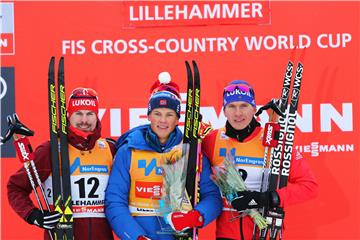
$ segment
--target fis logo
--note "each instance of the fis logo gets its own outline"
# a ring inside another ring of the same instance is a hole
[[[158,175],[162,175],[162,168],[157,166],[156,165],[156,158],[153,158],[148,165],[147,162],[145,159],[138,160],[138,168],[144,168],[145,172],[145,176],[149,176],[155,169],[155,174]]]

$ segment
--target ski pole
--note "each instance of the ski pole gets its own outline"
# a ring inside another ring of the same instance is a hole
[[[31,145],[28,138],[25,136],[33,136],[34,132],[29,129],[19,121],[18,117],[15,112],[12,117],[7,115],[7,119],[9,127],[5,138],[1,140],[3,144],[5,141],[9,140],[12,136],[14,140],[14,145],[19,157],[21,163],[22,162],[31,186],[33,190],[41,212],[44,213],[44,209],[43,207],[38,193],[36,187],[31,171],[31,168],[34,174],[47,208],[50,212],[50,207],[44,191],[37,169],[33,160],[34,156]],[[49,235],[51,240],[53,240],[52,234],[51,230],[48,230]],[[23,134],[22,137],[18,137],[18,133]]]

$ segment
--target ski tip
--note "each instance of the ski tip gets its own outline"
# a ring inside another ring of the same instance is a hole
[[[188,61],[185,61],[186,66],[189,67],[190,67],[190,65]]]
[[[55,61],[55,57],[53,56],[50,58],[49,67],[54,65]]]
[[[194,70],[194,71],[198,71],[198,67],[196,62],[194,59],[192,62]]]
[[[59,61],[58,69],[58,73],[59,75],[64,74],[64,57],[61,57]]]
[[[48,74],[51,75],[55,72],[54,71],[55,58],[56,57],[52,56],[49,63]]]
[[[64,65],[64,57],[61,57],[59,61],[59,66]]]

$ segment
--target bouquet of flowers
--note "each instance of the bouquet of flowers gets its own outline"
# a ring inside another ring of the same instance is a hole
[[[168,207],[171,212],[184,210],[183,205],[185,198],[185,187],[187,171],[188,156],[189,148],[189,144],[180,144],[171,149],[169,152],[163,154],[162,158],[163,180],[163,195],[162,200],[164,201],[164,205]]]
[[[232,160],[234,158],[228,155],[224,158],[224,166],[214,167],[214,173],[211,177],[212,179],[219,188],[228,201],[230,201],[237,196],[237,192],[243,191],[247,190],[246,186],[242,178],[236,169]],[[257,210],[253,209],[245,210],[242,216],[247,214],[253,219],[255,223],[259,228],[261,230],[267,228],[267,221]]]
[[[167,152],[162,155],[163,183],[163,188],[162,197],[159,201],[159,205],[160,207],[159,211],[162,218],[167,224],[167,217],[169,213],[173,212],[184,211],[188,211],[192,209],[192,207],[185,190],[189,149],[189,144],[179,144]],[[157,233],[162,234],[173,234],[181,236],[186,234],[181,232],[176,232],[168,225],[160,227],[163,228]],[[159,220],[162,226],[161,221]]]

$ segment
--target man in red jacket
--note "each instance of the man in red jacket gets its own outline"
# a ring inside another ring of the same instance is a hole
[[[101,124],[97,116],[98,112],[98,98],[97,94],[93,89],[87,88],[78,88],[73,90],[68,102],[67,114],[69,123],[68,134],[69,159],[71,168],[71,192],[73,204],[74,230],[74,237],[76,240],[89,239],[113,239],[112,231],[105,217],[104,210],[104,203],[105,191],[108,181],[115,149],[114,143],[107,139],[101,138]],[[34,205],[29,196],[32,192],[32,188],[28,179],[24,168],[20,168],[15,174],[11,176],[7,185],[8,193],[8,199],[11,206],[19,216],[29,223],[48,230],[54,229],[61,216],[57,211],[41,211]],[[52,185],[50,143],[46,141],[36,148],[34,161],[45,190],[50,205],[52,205]],[[50,239],[48,231],[44,231],[44,239]],[[102,167],[100,172],[98,167]]]
[[[286,187],[273,191],[260,192],[260,189],[262,181],[264,150],[262,143],[263,130],[259,122],[255,119],[256,107],[254,90],[246,81],[236,80],[224,88],[223,99],[224,114],[227,119],[225,127],[214,131],[208,135],[204,140],[202,146],[204,153],[209,159],[213,166],[218,166],[223,164],[224,158],[230,151],[235,154],[234,158],[236,167],[241,173],[247,187],[248,191],[238,193],[239,196],[232,201],[231,205],[224,201],[223,212],[217,220],[216,231],[216,236],[218,240],[252,239],[254,227],[254,222],[248,215],[239,219],[229,221],[234,218],[234,212],[252,208],[271,207],[285,207],[292,204],[303,202],[316,196],[318,190],[318,186],[314,177],[306,161],[298,151],[294,151],[292,158],[289,179],[289,183]],[[279,111],[276,107],[276,105],[272,105],[275,111]]]

